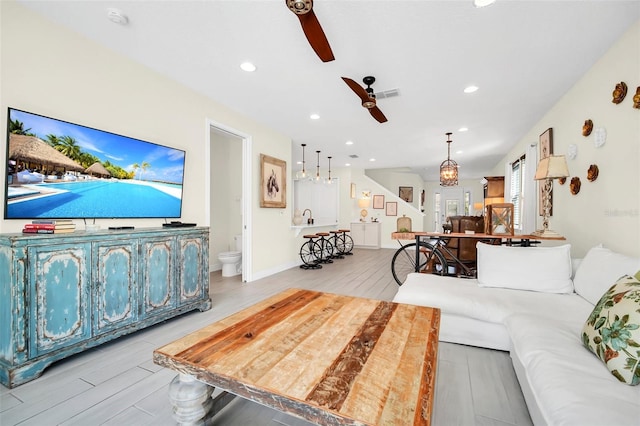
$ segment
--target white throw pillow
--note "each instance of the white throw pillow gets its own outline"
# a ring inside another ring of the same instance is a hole
[[[552,293],[573,293],[573,285],[571,280],[572,270],[569,244],[555,247],[516,247],[493,245],[477,243],[477,258],[478,280],[479,285],[485,287],[496,287]]]
[[[590,249],[582,261],[575,274],[574,281],[575,292],[594,305],[598,302],[603,294],[611,287],[611,283],[615,283],[618,279],[624,275],[632,275],[640,269],[640,259],[630,257],[614,252],[609,249],[599,246]]]

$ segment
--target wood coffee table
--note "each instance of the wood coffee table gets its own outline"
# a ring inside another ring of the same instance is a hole
[[[210,399],[213,386],[258,403],[321,425],[367,425],[430,424],[434,398],[440,309],[431,308],[297,289],[290,289],[153,351],[154,363],[180,372],[169,387],[170,398],[174,406],[174,417],[179,423],[188,424],[212,415],[227,403],[232,396],[224,393],[215,400]]]

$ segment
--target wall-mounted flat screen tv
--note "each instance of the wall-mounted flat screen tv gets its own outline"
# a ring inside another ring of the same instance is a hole
[[[114,218],[179,218],[181,213],[185,156],[185,151],[15,109],[9,107],[7,129],[7,157],[5,203],[5,219]]]

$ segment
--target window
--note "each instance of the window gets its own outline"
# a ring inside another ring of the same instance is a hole
[[[524,155],[512,163],[511,168],[510,191],[509,202],[513,203],[514,207],[514,229],[518,230],[522,230],[522,218],[523,208],[522,204],[524,197],[524,184],[523,186],[525,171],[525,157]]]

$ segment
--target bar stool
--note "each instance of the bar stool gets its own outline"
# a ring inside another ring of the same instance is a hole
[[[335,259],[344,259],[344,258],[343,254],[338,246],[339,242],[339,239],[338,234],[340,234],[340,231],[330,231],[330,233],[333,236],[329,239],[332,243],[333,247],[333,253],[332,258]]]
[[[318,235],[314,234],[309,234],[302,236],[308,239],[302,245],[299,252],[301,259],[304,263],[299,267],[306,270],[309,269],[320,269],[323,267],[319,263],[319,259],[316,254],[321,253],[321,248],[317,241],[313,239],[318,238]]]
[[[345,255],[353,255],[352,251],[353,249],[353,241],[351,236],[349,235],[350,229],[339,229],[338,232],[343,234],[338,237],[337,247],[340,254]]]
[[[326,237],[330,236],[330,234],[326,232],[319,232],[315,234],[320,238],[316,242],[320,247],[320,251],[316,255],[320,263],[333,263],[332,257],[333,253],[333,246],[330,241]]]

